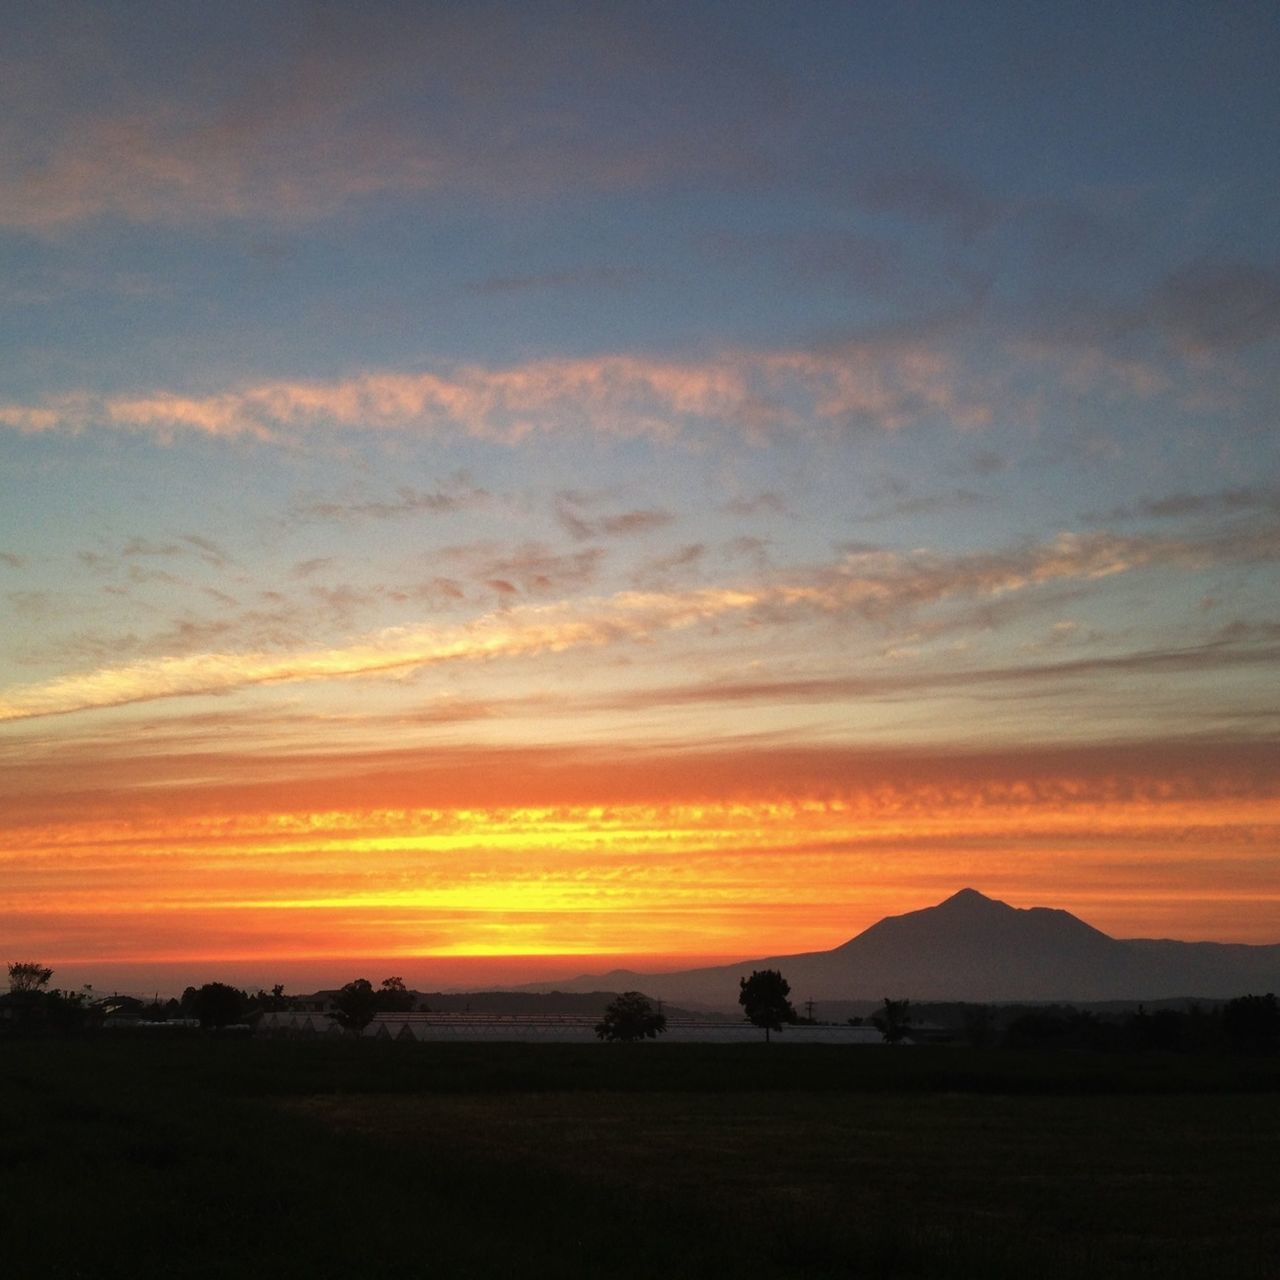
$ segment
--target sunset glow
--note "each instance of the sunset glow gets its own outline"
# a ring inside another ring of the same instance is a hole
[[[119,5],[16,9],[0,67],[0,352],[0,936],[6,960],[41,960],[64,982],[143,990],[215,979],[310,986],[396,971],[423,990],[833,948],[884,916],[930,905],[967,884],[1019,906],[1061,906],[1113,935],[1280,943],[1280,259],[1276,258],[1277,26],[1261,9],[1028,11],[1020,6],[725,6],[252,6],[150,13]]]

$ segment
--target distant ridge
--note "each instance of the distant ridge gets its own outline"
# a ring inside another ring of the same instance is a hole
[[[738,978],[758,968],[779,968],[790,982],[794,999],[839,1000],[903,997],[921,1000],[1024,1001],[1150,1000],[1176,998],[1222,999],[1252,992],[1280,991],[1280,946],[1113,938],[1064,910],[1044,907],[1016,908],[967,887],[934,906],[883,919],[833,950],[743,960],[736,964],[661,973],[615,970],[554,983],[540,982],[518,988],[527,991],[586,991],[638,989],[653,997],[711,1008],[735,1008]]]

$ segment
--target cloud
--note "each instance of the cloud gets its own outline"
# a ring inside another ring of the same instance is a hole
[[[529,541],[494,557],[479,567],[481,575],[487,577],[497,576],[518,582],[526,594],[538,594],[581,590],[594,582],[604,559],[604,552],[597,547],[566,554],[553,552],[541,543]]]
[[[926,515],[940,512],[971,509],[988,504],[990,500],[971,490],[957,487],[944,492],[913,497],[904,496],[891,503],[852,517],[859,522],[875,522],[907,516]]]
[[[190,534],[182,534],[180,540],[196,550],[200,557],[212,567],[221,569],[234,562],[232,558],[224,549],[211,539],[200,535]]]
[[[336,561],[334,557],[314,557],[294,563],[289,574],[294,578],[305,579],[332,566]]]
[[[433,554],[435,562],[450,565],[472,582],[483,584],[506,594],[519,593],[544,595],[555,592],[568,593],[580,591],[594,583],[605,560],[605,551],[597,546],[566,553],[556,551],[539,541],[526,541],[511,547],[488,539],[470,543],[443,547]],[[459,599],[465,595],[455,578]],[[503,587],[494,587],[495,579],[503,582]]]
[[[132,583],[161,582],[171,585],[183,584],[184,580],[165,569],[143,567],[149,561],[168,561],[178,568],[175,562],[197,560],[214,569],[221,570],[235,564],[234,557],[216,542],[202,535],[188,533],[179,535],[176,539],[157,539],[135,535],[126,539],[117,553],[85,549],[77,552],[77,559],[94,574],[110,575],[122,569]]]
[[[1148,283],[1106,294],[1099,279],[1091,287],[1074,272],[1058,292],[1043,291],[1004,316],[1005,344],[1013,357],[1055,365],[1064,390],[1127,395],[1146,400],[1176,391],[1182,404],[1218,412],[1239,403],[1245,387],[1238,382],[1244,351],[1280,336],[1280,270],[1272,263],[1201,259],[1175,269]]]
[[[743,517],[766,514],[783,516],[791,514],[784,497],[776,491],[766,490],[751,496],[743,496],[725,502],[722,509],[726,514]]]
[[[791,277],[846,290],[852,286],[864,294],[898,296],[906,292],[911,280],[903,247],[899,242],[842,229],[763,233],[717,232],[703,238],[702,245],[716,262],[747,266],[758,271],[762,263],[774,263]],[[936,280],[929,283],[936,290]]]
[[[157,543],[151,540],[139,537],[132,537],[122,548],[121,554],[126,557],[142,556],[149,557],[176,557],[184,554],[184,548],[174,543]]]
[[[1141,401],[1150,401],[1169,392],[1174,385],[1170,370],[1164,364],[1147,357],[1116,353],[1108,348],[1110,340],[1095,332],[1061,330],[1047,335],[1014,338],[1009,346],[1015,359],[1051,367],[1062,389],[1075,395],[1096,393]],[[1102,323],[1096,316],[1080,323]]]
[[[18,569],[24,567],[27,561],[25,557],[15,553],[4,551],[0,551],[0,564],[4,565],[9,568]]]
[[[17,615],[39,620],[44,620],[56,614],[54,598],[48,591],[26,590],[6,592],[5,598]]]
[[[1201,493],[1182,491],[1157,498],[1145,499],[1131,505],[1114,509],[1108,516],[1112,519],[1132,519],[1136,517],[1163,519],[1175,519],[1198,516],[1216,516],[1260,512],[1280,516],[1280,489],[1244,486],[1228,489]]]
[[[699,570],[706,557],[707,547],[702,542],[685,545],[667,553],[651,557],[641,562],[632,573],[632,581],[638,585],[647,588],[664,585],[673,578],[684,576]]]
[[[0,404],[0,425],[25,434],[32,434],[63,429],[76,429],[80,425],[77,413],[73,407],[76,402],[72,399],[60,397],[45,407]]]
[[[1055,848],[1064,840],[1063,815],[1079,814],[1078,832],[1093,840],[1106,822],[1138,832],[1152,823],[1162,849],[1180,833],[1157,819],[1160,808],[1185,824],[1187,804],[1197,808],[1193,822],[1235,821],[1256,842],[1269,834],[1262,812],[1280,793],[1280,756],[1275,742],[1249,736],[952,750],[913,744],[876,748],[710,740],[695,748],[596,742],[515,747],[474,742],[412,744],[411,727],[484,721],[490,706],[462,700],[428,705],[397,720],[402,745],[390,748],[343,740],[344,722],[309,716],[259,722],[240,714],[184,718],[177,733],[171,720],[150,721],[140,739],[164,744],[160,752],[112,739],[40,740],[27,730],[11,757],[0,759],[0,831],[49,824],[17,835],[22,849],[39,849],[43,835],[60,854],[75,839],[107,856],[135,856],[137,850],[205,847],[250,834],[267,843],[314,841],[319,829],[357,839],[363,832],[400,836],[415,824],[445,830],[520,817],[525,823],[583,819],[597,838],[603,826],[640,822],[669,842],[672,830],[697,825],[693,814],[668,812],[667,805],[724,806],[709,818],[725,823],[731,848],[743,852],[763,823],[779,823],[830,848],[833,836],[856,839],[861,819],[884,819],[889,826],[862,836],[873,843],[921,845],[965,814],[1001,844],[1010,838],[1009,817],[1042,810]],[[527,814],[528,807],[581,805],[587,813]],[[1204,810],[1203,801],[1241,803],[1245,812]],[[614,812],[614,806],[650,806],[649,814]],[[930,818],[903,831],[900,817]],[[385,742],[386,724],[369,727]],[[802,830],[814,819],[827,830]],[[524,808],[524,815],[493,811]]]
[[[341,647],[291,652],[216,652],[164,657],[57,678],[40,685],[12,690],[0,698],[0,720],[18,719],[171,697],[216,694],[254,685],[402,674],[442,663],[520,657],[644,638],[658,631],[690,626],[701,619],[748,607],[755,599],[747,592],[708,590],[679,596],[627,593],[578,606],[526,606],[490,614],[463,625],[441,628],[388,628]]]
[[[392,519],[420,514],[446,515],[483,506],[491,500],[489,492],[476,484],[464,473],[459,473],[431,491],[408,485],[398,486],[392,499],[341,500],[312,498],[296,502],[291,509],[292,516],[301,519],[344,521]]]
[[[947,556],[925,551],[906,555],[853,546],[841,562],[809,585],[817,600],[837,601],[868,616],[891,615],[905,609],[950,599],[995,598],[1057,582],[1091,582],[1145,568],[1197,569],[1218,563],[1270,561],[1280,557],[1280,525],[1268,522],[1247,529],[1218,532],[1199,538],[1169,538],[1119,535],[1103,531],[1084,534],[1065,532],[1048,541],[1009,551]]]
[[[56,714],[167,697],[217,694],[252,685],[400,675],[446,663],[518,658],[650,639],[661,634],[734,617],[776,624],[815,613],[853,616],[880,623],[948,602],[995,600],[1062,582],[1088,583],[1141,569],[1196,569],[1216,564],[1280,559],[1280,525],[1271,524],[1209,535],[1198,540],[1063,533],[1047,542],[1004,552],[949,556],[920,552],[910,554],[854,548],[833,564],[776,580],[682,591],[635,591],[546,605],[521,604],[450,627],[391,627],[334,647],[291,651],[210,652],[160,657],[13,688],[0,695],[0,720]],[[509,577],[486,579],[494,590],[515,589]],[[585,574],[594,562],[584,559],[569,565]],[[541,550],[524,565],[532,572]]]
[[[1203,261],[1173,273],[1162,283],[1151,299],[1151,317],[1185,352],[1194,353],[1241,349],[1280,334],[1280,269],[1252,263]]]
[[[904,168],[882,167],[867,170],[855,181],[854,188],[860,201],[873,212],[899,214],[917,221],[938,225],[958,235],[971,236],[989,227],[1002,214],[1002,208],[978,182],[962,173],[938,164],[921,161]]]
[[[1239,667],[1271,666],[1280,661],[1280,644],[1239,645],[1227,638],[1184,648],[1148,650],[1018,666],[959,668],[861,676],[842,675],[775,679],[724,680],[642,689],[590,702],[591,706],[602,709],[634,709],[679,705],[774,702],[833,702],[852,699],[872,699],[956,688],[977,691],[992,685],[1052,685],[1080,678],[1114,674],[1133,677],[1202,672],[1212,674]]]
[[[200,397],[159,390],[119,396],[66,395],[38,406],[0,405],[0,423],[24,432],[108,429],[152,434],[165,441],[190,432],[224,438],[287,439],[317,428],[450,433],[514,443],[530,435],[582,431],[623,438],[675,439],[684,433],[719,426],[757,437],[806,426],[895,430],[930,419],[970,428],[991,421],[994,408],[952,357],[921,340],[850,342],[822,350],[730,351],[704,359],[668,359],[626,354],[536,360],[509,366],[457,365],[434,372],[367,372],[337,381],[272,381]],[[408,489],[393,502],[368,504],[367,516],[394,515],[405,509],[431,509],[438,496]],[[319,503],[320,514],[342,519],[343,503]],[[445,490],[437,498],[447,503],[458,496]]]
[[[642,535],[664,527],[674,522],[675,515],[667,510],[652,508],[595,516],[589,515],[585,509],[591,505],[591,499],[580,493],[567,491],[558,494],[555,500],[555,513],[558,521],[573,538],[581,540],[603,537]]]
[[[716,181],[750,172],[759,177],[788,142],[770,127],[791,122],[790,103],[768,80],[731,25],[712,30],[697,13],[585,12],[576,6],[531,17],[519,7],[491,6],[467,15],[430,5],[380,7],[377,12],[256,10],[232,24],[200,24],[200,36],[159,14],[143,33],[120,12],[90,10],[69,29],[33,18],[8,44],[0,85],[0,217],[7,226],[42,232],[106,217],[169,225],[232,219],[314,220],[378,196],[458,195],[560,199],[565,191],[626,191],[682,177]]]

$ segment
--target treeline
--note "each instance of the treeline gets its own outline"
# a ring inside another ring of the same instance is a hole
[[[304,997],[287,994],[282,985],[253,993],[218,981],[187,987],[180,998],[147,1001],[131,996],[95,994],[90,987],[75,992],[49,986],[54,970],[34,962],[9,963],[9,992],[0,996],[0,1034],[64,1034],[126,1023],[223,1030],[240,1027],[248,1031],[264,1013],[302,1009]],[[402,1012],[412,1009],[416,1001],[400,976],[384,978],[377,989],[367,979],[358,978],[334,992],[325,1010],[343,1027],[360,1032],[379,1012]]]
[[[1166,1006],[1113,1011],[1083,1008],[1061,1003],[1046,1005],[926,1004],[886,1000],[884,1010],[869,1020],[890,1041],[910,1040],[968,1044],[974,1047],[1025,1050],[1121,1051],[1188,1053],[1228,1050],[1263,1053],[1280,1051],[1280,1002],[1274,994],[1241,996],[1222,1003],[1187,1002],[1181,1007]]]
[[[1245,995],[1221,1003],[1188,1001],[1181,1007],[1162,1006],[1114,1011],[1063,1004],[1036,1005],[938,1004],[885,999],[881,1009],[869,1018],[848,1018],[850,1023],[875,1025],[887,1043],[933,1043],[1016,1050],[1195,1053],[1231,1052],[1280,1053],[1280,1003],[1274,993]],[[287,994],[282,986],[252,992],[219,982],[187,987],[180,998],[148,1001],[129,996],[96,996],[89,987],[77,993],[50,987],[53,970],[36,963],[9,963],[9,992],[0,996],[0,1034],[69,1034],[126,1023],[248,1032],[265,1013],[305,1010],[306,997]],[[397,977],[387,977],[377,986],[360,977],[325,995],[323,1012],[349,1031],[360,1033],[378,1014],[429,1008]],[[819,1021],[799,1015],[789,1002],[789,984],[772,970],[742,980],[740,999],[746,1019],[768,1030],[781,1031],[786,1025]],[[666,1022],[641,994],[632,992],[605,1007],[602,1038],[632,1039],[660,1034]],[[635,1007],[619,1010],[619,1003],[630,996]]]

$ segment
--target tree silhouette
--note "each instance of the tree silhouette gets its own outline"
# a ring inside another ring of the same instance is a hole
[[[276,1012],[286,1010],[291,1002],[291,998],[286,995],[283,984],[275,984],[269,993],[260,989],[254,999],[258,1008],[265,1012]]]
[[[1223,1028],[1228,1040],[1234,1047],[1260,1052],[1267,1052],[1280,1046],[1280,1003],[1273,992],[1264,996],[1251,994],[1231,1000],[1222,1008]]]
[[[655,1011],[649,999],[640,992],[628,991],[618,996],[607,1006],[602,1021],[595,1026],[595,1033],[599,1039],[611,1041],[629,1041],[655,1037],[666,1029],[665,1014]]]
[[[989,1047],[994,1041],[996,1029],[996,1021],[994,1012],[990,1006],[985,1004],[966,1005],[962,1012],[965,1034],[971,1046],[977,1048]]]
[[[790,985],[779,971],[773,970],[754,971],[750,977],[740,979],[739,1003],[744,1009],[746,1018],[755,1025],[765,1029],[767,1042],[772,1031],[781,1031],[784,1023],[793,1023],[796,1019],[796,1013],[789,1000]]]
[[[240,1022],[244,1018],[248,1004],[248,996],[244,991],[220,982],[206,983],[197,989],[189,987],[183,992],[182,1007],[185,1012],[198,1019],[203,1027],[221,1027]]]
[[[83,993],[73,993],[46,989],[53,973],[53,969],[34,962],[13,962],[8,964],[9,994],[2,998],[10,1026],[20,1030],[49,1029],[64,1032],[76,1029],[84,1022],[86,998]]]
[[[335,998],[335,1020],[345,1029],[360,1034],[372,1020],[378,1009],[379,994],[366,978],[358,978],[340,988]]]
[[[881,1011],[872,1017],[872,1023],[881,1033],[884,1042],[891,1044],[898,1044],[906,1037],[911,1021],[909,1001],[905,999],[895,1001],[885,997]]]
[[[53,970],[34,962],[14,962],[8,964],[9,988],[13,994],[28,994],[40,992],[46,987],[52,976]]]
[[[413,1008],[413,995],[407,989],[402,976],[385,977],[376,995],[376,1012],[407,1012]]]

